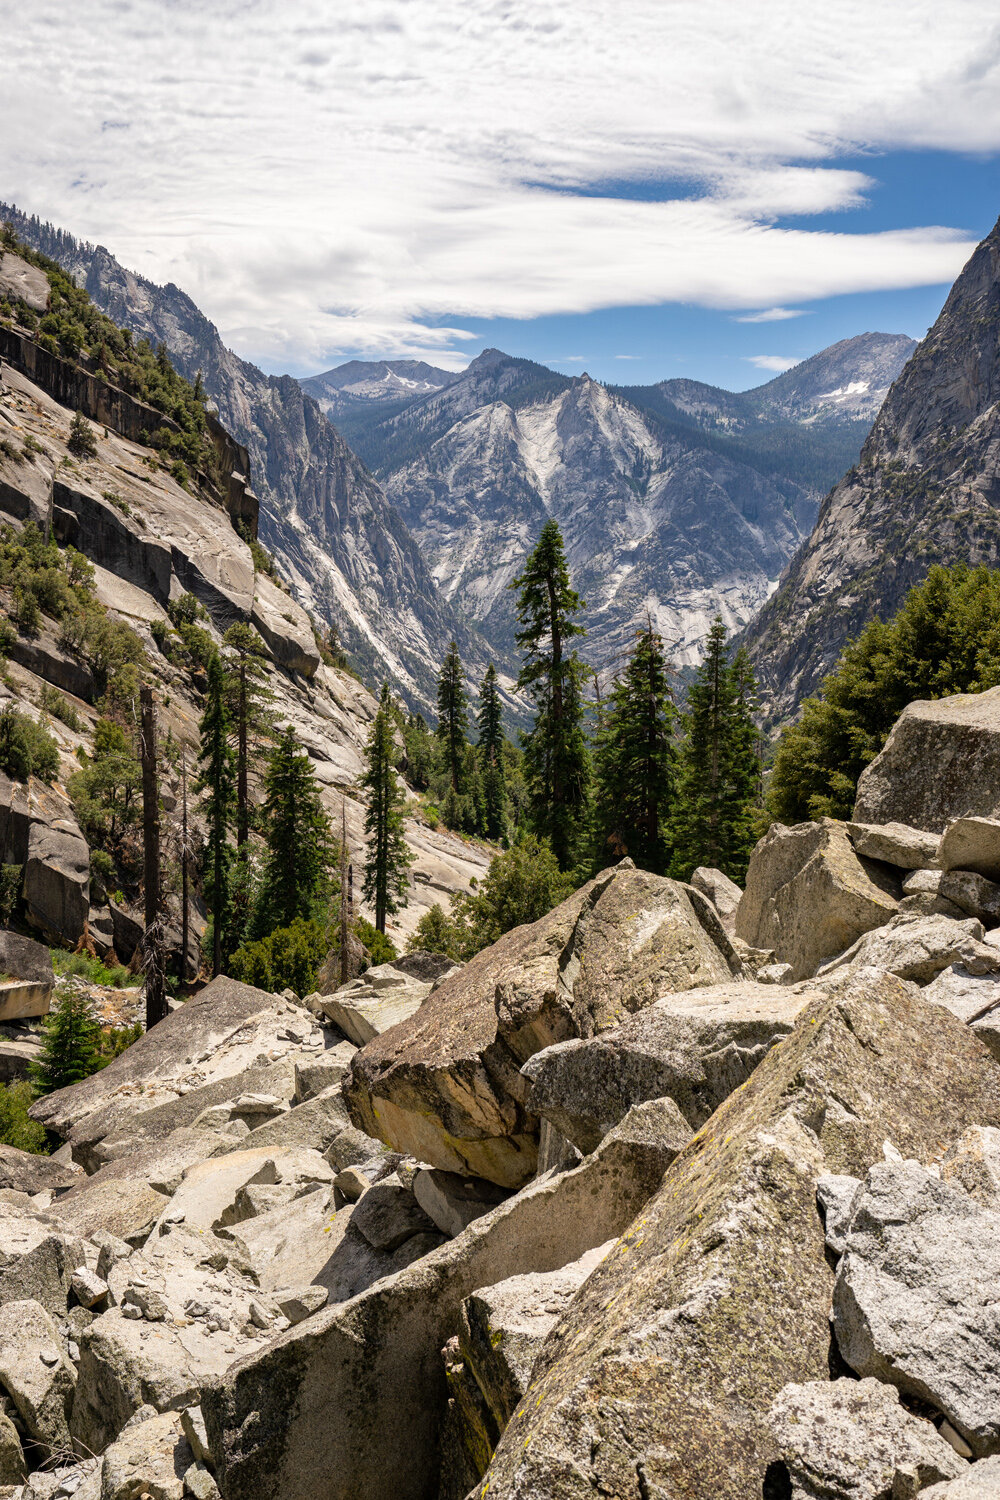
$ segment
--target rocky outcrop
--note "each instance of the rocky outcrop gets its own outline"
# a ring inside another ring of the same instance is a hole
[[[953,287],[939,317],[889,392],[856,466],[848,471],[825,500],[812,535],[794,560],[777,593],[768,600],[746,637],[774,717],[787,714],[804,695],[815,691],[845,645],[873,615],[886,619],[896,612],[909,588],[922,580],[933,563],[994,566],[1000,535],[997,501],[997,402],[1000,386],[995,327],[1000,316],[1000,229],[998,225],[976,250]],[[921,825],[920,819],[904,814],[901,820]]]
[[[437,1436],[448,1398],[440,1350],[457,1331],[462,1302],[477,1290],[516,1275],[557,1270],[620,1232],[654,1189],[677,1148],[657,1144],[655,1122],[648,1119],[631,1132],[627,1120],[578,1169],[534,1183],[470,1225],[460,1236],[348,1303],[320,1311],[303,1329],[281,1336],[257,1357],[238,1362],[201,1397],[210,1444],[226,1500],[353,1500],[384,1495],[423,1496],[432,1490],[437,1466]]]
[[[387,674],[409,703],[426,711],[434,702],[436,672],[453,636],[472,677],[478,683],[491,656],[481,640],[442,598],[404,521],[316,404],[290,376],[267,376],[226,349],[216,328],[178,287],[159,287],[122,267],[105,248],[81,243],[5,205],[0,210],[24,242],[52,256],[84,286],[100,310],[139,336],[166,345],[176,368],[191,381],[199,373],[225,427],[248,452],[253,488],[260,497],[260,539],[276,553],[299,598],[319,617],[332,624],[351,655],[379,681]],[[517,673],[512,662],[507,684]]]
[[[553,1042],[598,1034],[661,995],[730,978],[730,965],[703,927],[684,889],[672,881],[633,869],[628,861],[587,884],[538,922],[513,930],[439,985],[412,1017],[367,1044],[354,1059],[344,1093],[356,1124],[395,1147],[444,1170],[480,1176],[506,1187],[520,1187],[535,1171],[537,1120],[526,1106],[526,1085],[518,1070],[526,1059]]]
[[[939,835],[950,822],[970,814],[989,819],[1000,811],[1000,687],[985,692],[910,703],[898,719],[881,753],[869,764],[859,780],[854,820],[878,825],[898,820]]]
[[[957,1186],[942,1181],[915,1162],[886,1163],[872,1167],[854,1200],[844,1254],[839,1264],[833,1298],[834,1329],[842,1356],[859,1375],[875,1377],[929,1403],[944,1414],[977,1456],[1000,1452],[1000,1335],[993,1310],[1000,1217],[995,1207],[983,1207]]]
[[[800,1011],[817,997],[808,984],[788,988],[742,981],[664,996],[624,1024],[589,1040],[570,1040],[542,1050],[523,1065],[522,1074],[529,1084],[528,1108],[543,1117],[583,1152],[590,1152],[633,1105],[648,1099],[672,1099],[691,1128],[698,1129],[734,1089],[742,1085],[770,1047],[790,1032]]]
[[[790,980],[811,976],[823,962],[840,953],[864,933],[884,925],[896,910],[900,891],[892,872],[856,855],[844,824],[825,819],[789,828],[775,823],[752,852],[744,891],[735,916],[735,934],[756,948],[773,950],[777,962],[790,964]]]
[[[720,1108],[674,1165],[659,1194],[578,1295],[568,1317],[550,1336],[534,1374],[532,1400],[520,1406],[501,1441],[479,1494],[524,1499],[579,1494],[585,1486],[629,1494],[639,1480],[649,1493],[680,1491],[693,1500],[739,1500],[758,1492],[780,1452],[765,1423],[773,1402],[788,1383],[827,1379],[830,1344],[827,1318],[832,1282],[816,1200],[816,1178],[828,1171],[859,1175],[880,1157],[887,1137],[909,1154],[930,1156],[972,1123],[991,1122],[1000,1107],[1000,1071],[967,1030],[895,979],[864,974],[803,1013],[792,1036],[769,1053],[745,1085]],[[739,1402],[733,1400],[733,1371],[738,1371]]]

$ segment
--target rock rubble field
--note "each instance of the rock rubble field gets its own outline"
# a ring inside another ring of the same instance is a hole
[[[1000,803],[986,794],[984,735],[1000,749],[1000,717],[987,694],[934,704],[934,764],[910,765],[899,747],[926,717],[915,704],[862,781],[854,821],[772,826],[752,855],[745,891],[710,869],[684,884],[619,863],[461,967],[419,952],[373,969],[333,994],[273,995],[220,976],[96,1075],[37,1101],[31,1113],[62,1143],[50,1158],[0,1152],[0,1490],[2,1500],[386,1500],[618,1500],[979,1500],[1000,1495]]]

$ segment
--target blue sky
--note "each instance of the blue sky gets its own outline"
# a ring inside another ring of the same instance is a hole
[[[564,369],[631,384],[682,374],[740,389],[841,338],[869,330],[923,334],[966,258],[1000,211],[1000,13],[990,0],[823,0],[509,0],[217,0],[88,0],[87,6],[0,0],[5,42],[0,54],[0,197],[110,249],[130,268],[188,291],[238,353],[275,372],[314,373],[351,358],[417,357],[458,370],[488,344]],[[779,309],[797,316],[748,321]]]
[[[935,321],[951,285],[950,280],[925,286],[841,295],[800,302],[801,317],[755,323],[740,321],[746,314],[682,303],[604,308],[587,313],[518,319],[463,319],[464,326],[476,335],[467,352],[474,355],[491,345],[571,375],[586,371],[596,379],[615,384],[646,384],[673,377],[694,378],[737,391],[772,379],[775,372],[754,361],[770,358],[796,362],[839,340],[869,331],[904,333],[920,340]],[[844,234],[914,227],[929,220],[955,227],[971,240],[984,239],[1000,216],[1000,156],[983,153],[973,155],[927,150],[840,159],[834,164],[876,179],[861,206],[808,218],[809,227]],[[677,184],[614,184],[605,190],[621,197],[674,196]],[[452,325],[459,317],[453,311],[441,317],[442,324]]]

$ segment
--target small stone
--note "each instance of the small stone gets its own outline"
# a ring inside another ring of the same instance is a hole
[[[196,1462],[185,1472],[183,1481],[185,1493],[193,1497],[193,1500],[219,1500],[219,1491],[214,1479],[204,1464]]]
[[[334,1180],[334,1186],[344,1197],[348,1202],[356,1202],[371,1185],[370,1181],[362,1171],[356,1166],[349,1166],[338,1172]]]
[[[275,1300],[283,1315],[289,1320],[290,1324],[296,1324],[308,1317],[325,1305],[328,1299],[328,1292],[326,1288],[314,1285],[309,1285],[304,1287],[287,1289],[274,1293]]]
[[[948,1420],[946,1417],[941,1423],[938,1429],[940,1436],[945,1439],[959,1456],[965,1459],[971,1459],[973,1455],[972,1449],[965,1441]]]
[[[107,1281],[86,1267],[80,1267],[73,1274],[71,1281],[71,1291],[81,1305],[87,1308],[93,1308],[107,1299],[109,1289]]]
[[[249,1305],[249,1319],[254,1326],[259,1329],[266,1329],[271,1326],[272,1318],[260,1302],[256,1300],[252,1300]]]

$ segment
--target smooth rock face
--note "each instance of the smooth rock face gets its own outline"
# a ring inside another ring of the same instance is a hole
[[[76,827],[66,829],[35,823],[29,832],[27,856],[24,873],[23,894],[28,921],[56,942],[75,945],[83,934],[89,912],[90,850]]]
[[[984,935],[981,923],[973,918],[958,920],[943,916],[923,916],[918,913],[899,913],[884,926],[867,934],[821,970],[821,975],[847,968],[874,967],[919,984],[928,984],[950,965],[959,964],[969,973],[984,975],[1000,973],[1000,949],[981,941]]]
[[[478,1289],[524,1273],[555,1271],[621,1232],[660,1181],[674,1151],[657,1143],[655,1104],[635,1123],[625,1120],[595,1154],[574,1170],[533,1183],[469,1226],[462,1234],[343,1305],[321,1309],[303,1328],[281,1335],[257,1356],[238,1362],[203,1391],[202,1404],[221,1491],[231,1500],[359,1500],[392,1495],[404,1500],[429,1494],[438,1461],[438,1430],[448,1401],[440,1350],[457,1329],[461,1302]]]
[[[1000,687],[980,693],[955,695],[931,701],[916,700],[905,707],[882,751],[860,776],[853,816],[856,821],[879,824],[900,821],[932,833],[942,834],[950,822],[968,817],[995,819],[1000,815]]]
[[[1000,974],[973,974],[961,964],[954,964],[941,971],[935,980],[924,989],[925,998],[943,1006],[968,1024],[1000,1062]]]
[[[916,1479],[918,1488],[965,1474],[967,1466],[929,1421],[913,1416],[900,1405],[897,1391],[873,1379],[843,1380],[788,1385],[778,1394],[767,1420],[790,1479],[792,1500],[893,1500],[894,1495],[916,1492],[896,1487]]]
[[[842,1356],[859,1375],[870,1375],[926,1400],[942,1410],[978,1456],[1000,1451],[1000,1317],[995,1290],[1000,1270],[1000,1211],[980,1205],[960,1189],[931,1175],[915,1161],[879,1164],[869,1171],[857,1199],[834,1289],[834,1327]]]
[[[860,856],[892,865],[907,871],[938,868],[938,839],[934,834],[899,823],[873,824],[851,822],[846,825],[848,835],[856,852]]]
[[[625,861],[584,886],[537,923],[515,929],[442,982],[410,1019],[365,1046],[354,1059],[343,1092],[353,1119],[361,1129],[420,1161],[443,1170],[482,1177],[504,1188],[517,1188],[531,1177],[537,1162],[537,1120],[525,1106],[527,1088],[517,1069],[534,1053],[552,1043],[605,1030],[662,995],[732,978],[730,965],[704,929],[683,886],[639,870]]]
[[[1000,880],[1000,820],[988,817],[968,817],[959,817],[947,826],[941,839],[939,856],[942,869],[946,871],[972,871],[992,881]]]
[[[452,1237],[457,1236],[472,1222],[498,1205],[507,1196],[503,1190],[480,1179],[472,1179],[431,1169],[421,1169],[414,1176],[413,1190],[416,1201],[438,1229]]]
[[[64,1353],[57,1326],[47,1311],[35,1301],[8,1302],[0,1310],[0,1382],[13,1400],[17,1413],[34,1442],[40,1445],[44,1453],[69,1446],[70,1436],[68,1421],[76,1382],[76,1371]]]
[[[800,1011],[817,996],[806,985],[791,989],[736,981],[663,997],[620,1026],[593,1039],[562,1042],[537,1054],[521,1069],[530,1086],[528,1106],[548,1120],[583,1152],[591,1151],[633,1105],[648,1099],[670,1097],[691,1128],[697,1129],[732,1091],[744,1082],[772,1044],[790,1032]]]
[[[743,1500],[761,1494],[765,1475],[780,1456],[764,1419],[786,1384],[829,1379],[831,1273],[816,1198],[816,1179],[826,1173],[861,1177],[888,1137],[904,1152],[931,1156],[973,1123],[996,1123],[1000,1070],[963,1026],[892,976],[860,975],[802,1013],[793,1034],[769,1052],[742,1089],[725,1102],[669,1171],[661,1189],[579,1293],[568,1316],[550,1335],[534,1370],[532,1400],[521,1404],[505,1432],[478,1495],[495,1500],[567,1500],[588,1493],[636,1495],[638,1476],[649,1495],[683,1495],[685,1500]],[[734,1371],[738,1372],[739,1403],[733,1401]]]
[[[960,1478],[936,1484],[920,1492],[924,1500],[995,1500],[1000,1493],[1000,1457],[989,1457],[972,1466]]]
[[[73,1171],[61,1166],[48,1157],[36,1155],[5,1144],[0,1144],[0,1187],[18,1190],[31,1194],[48,1189],[57,1190],[71,1187],[79,1181],[79,1170]]]
[[[582,906],[592,893],[592,882],[536,923],[512,930],[442,983],[410,1019],[369,1043],[356,1055],[344,1085],[344,1098],[356,1126],[420,1161],[442,1169],[482,1177],[506,1187],[518,1187],[533,1176],[536,1160],[534,1124],[514,1096],[519,1061],[499,1032],[495,999],[498,984],[526,1013],[525,1030],[538,1039],[527,1045],[526,1056],[547,1042],[575,1034],[567,1000],[559,992],[559,958]]]
[[[20,934],[0,928],[0,975],[52,986],[55,979],[51,956],[48,949],[42,944]]]
[[[588,1252],[578,1260],[555,1271],[517,1276],[473,1293],[462,1305],[459,1338],[460,1352],[480,1388],[500,1431],[506,1426],[527,1389],[533,1365],[546,1336],[567,1309],[574,1295],[613,1247],[613,1240]]]
[[[792,979],[808,978],[825,962],[848,947],[863,934],[886,923],[896,910],[899,893],[889,878],[872,863],[863,863],[852,847],[845,824],[827,819],[789,827],[776,823],[758,843],[751,857],[745,890],[736,914],[736,935],[757,948],[772,949],[778,962],[792,965]]]
[[[436,1226],[420,1206],[412,1192],[400,1183],[390,1178],[374,1185],[362,1197],[352,1213],[352,1225],[375,1250],[392,1251],[416,1234],[434,1231]]]
[[[721,871],[711,867],[699,867],[691,875],[690,884],[708,898],[716,908],[727,931],[733,933],[735,913],[742,895],[740,887]]]

